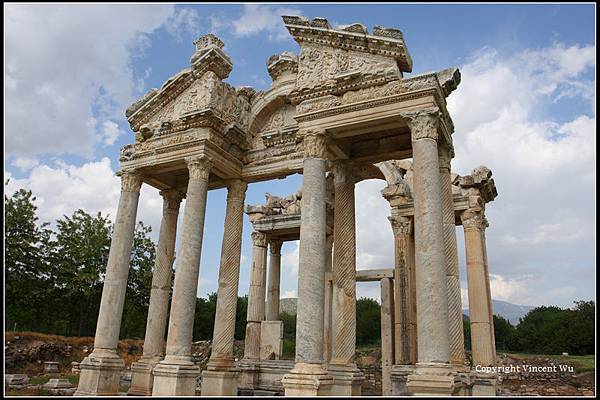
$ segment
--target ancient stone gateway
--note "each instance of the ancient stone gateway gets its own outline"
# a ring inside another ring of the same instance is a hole
[[[233,67],[220,39],[210,34],[196,40],[189,66],[130,106],[125,113],[135,135],[135,143],[121,148],[121,192],[100,309],[93,352],[82,361],[77,395],[116,395],[124,362],[116,354],[140,189],[142,182],[159,189],[164,201],[143,355],[134,365],[130,395],[194,395],[200,371],[191,358],[192,333],[208,190],[227,187],[228,191],[212,352],[207,368],[202,374],[202,395],[238,395],[238,389],[281,390],[287,395],[359,395],[362,374],[353,362],[355,349],[356,281],[374,278],[356,273],[355,186],[359,180],[375,178],[385,179],[388,185],[382,194],[390,201],[395,244],[395,265],[374,277],[381,280],[385,391],[394,394],[495,394],[496,376],[474,374],[465,363],[455,225],[464,225],[473,347],[473,365],[493,365],[495,352],[485,237],[485,203],[494,199],[496,191],[489,169],[479,167],[464,178],[450,172],[453,126],[445,101],[461,80],[457,68],[405,78],[402,74],[412,70],[412,62],[400,30],[375,26],[370,34],[362,23],[332,28],[326,19],[283,16],[286,27],[301,47],[300,56],[287,52],[270,57],[266,66],[274,82],[269,90],[260,93],[249,87],[235,88],[224,82]],[[296,173],[303,173],[302,191],[285,198],[269,198],[265,208],[247,208],[255,228],[244,359],[234,362],[233,345],[246,185]],[[279,252],[282,240],[300,240],[295,362],[279,360],[281,323],[277,320],[279,292]],[[186,197],[175,273],[172,277],[179,204]],[[173,293],[170,314],[167,309],[172,281]],[[266,265],[268,246],[272,253],[270,269]]]

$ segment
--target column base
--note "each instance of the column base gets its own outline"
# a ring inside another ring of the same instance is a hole
[[[333,383],[333,378],[324,370],[320,364],[297,363],[289,374],[285,374],[282,380],[282,384],[285,391],[285,396],[325,396],[330,395],[331,387]]]
[[[408,376],[414,373],[415,369],[415,365],[402,364],[392,365],[391,377],[392,387],[392,396],[408,396],[409,394],[407,383]]]
[[[160,362],[160,358],[146,358],[142,357],[141,359],[131,364],[132,377],[131,386],[127,394],[133,396],[151,396],[152,394],[153,383],[154,379],[153,372],[154,367]]]
[[[417,363],[414,373],[408,376],[407,383],[407,387],[410,395],[419,396],[451,396],[454,391],[455,381],[453,368],[450,364],[442,363]]]
[[[237,396],[238,392],[238,371],[235,367],[234,359],[218,359],[210,359],[207,365],[207,369],[202,372],[201,396]]]
[[[242,359],[239,364],[238,387],[239,390],[253,390],[257,388],[259,383],[260,364],[258,360]]]
[[[363,372],[359,370],[355,364],[339,365],[330,364],[327,371],[333,379],[333,383],[330,388],[330,396],[360,396],[362,384],[365,378]]]
[[[99,349],[94,351],[80,363],[80,375],[78,387],[73,396],[116,396],[119,392],[119,384],[122,372],[125,368],[125,364],[123,360],[119,358],[115,350],[105,350]]]
[[[471,390],[472,396],[485,397],[498,396],[498,376],[495,374],[484,374],[472,373],[471,376],[472,386]]]
[[[167,358],[156,365],[153,371],[154,379],[153,383],[152,396],[194,396],[196,393],[197,379],[200,374],[200,368],[189,359],[171,359]]]

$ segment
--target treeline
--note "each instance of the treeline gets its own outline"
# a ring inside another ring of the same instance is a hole
[[[109,218],[99,213],[93,216],[81,210],[57,220],[53,230],[47,222],[39,223],[33,193],[22,189],[5,199],[5,329],[58,334],[66,336],[94,336],[113,228]],[[543,354],[560,354],[564,351],[574,355],[595,354],[595,303],[591,301],[579,301],[572,310],[555,307],[539,307],[531,310],[515,327],[502,317],[494,315],[496,346],[499,351],[516,351]],[[120,334],[121,338],[144,338],[156,247],[149,236],[151,229],[140,221],[136,227],[131,257],[127,291]],[[357,346],[378,345],[380,341],[380,306],[374,299],[362,298],[357,300]],[[206,298],[197,298],[193,336],[194,340],[212,340],[217,294],[213,293]],[[248,298],[238,297],[235,333],[235,339],[242,340],[245,335],[247,304]],[[284,340],[292,346],[295,336],[295,316],[282,313],[279,318],[284,321]],[[464,317],[465,346],[470,350],[470,330],[468,318]]]

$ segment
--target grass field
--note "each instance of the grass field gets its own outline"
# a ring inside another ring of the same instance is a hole
[[[566,355],[543,355],[537,354],[515,353],[505,353],[509,356],[513,358],[525,360],[529,358],[547,358],[553,360],[562,361],[571,363],[574,366],[576,373],[595,371],[595,355],[586,355],[582,356],[572,355],[564,356]]]

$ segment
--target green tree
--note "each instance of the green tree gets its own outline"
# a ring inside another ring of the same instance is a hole
[[[152,274],[156,253],[155,245],[149,236],[152,230],[150,226],[145,226],[142,221],[138,222],[134,236],[133,247],[128,278],[128,284],[125,301],[120,335],[123,338],[143,338],[145,334],[146,323],[150,298],[152,283]]]
[[[463,314],[463,331],[465,347],[466,350],[471,350],[471,336],[470,321],[469,317]]]
[[[193,337],[194,340],[212,340],[214,327],[214,322],[216,307],[217,293],[212,293],[206,298],[197,298],[194,318]]]
[[[568,352],[571,354],[584,355],[595,354],[595,305],[594,301],[576,301],[575,306],[570,314],[568,323],[569,329],[569,333],[567,342],[568,348]]]
[[[506,319],[502,317],[497,315],[493,315],[494,330],[495,340],[496,349],[506,351],[514,349],[514,342],[516,335],[516,328]]]
[[[364,345],[375,344],[381,341],[381,322],[380,305],[373,299],[361,297],[356,303],[356,331],[357,345]]]
[[[565,351],[569,351],[567,342],[570,335],[569,323],[571,310],[565,310],[558,307],[550,307],[542,306],[529,311],[527,315],[521,319],[516,329],[517,333],[517,341],[516,345],[517,349],[528,353],[547,354],[560,354]]]
[[[243,340],[245,337],[245,330],[247,318],[247,314],[248,296],[246,295],[242,297],[238,297],[237,302],[236,316],[235,331],[235,340]]]
[[[111,240],[112,226],[110,220],[99,213],[94,217],[80,209],[69,216],[65,216],[57,221],[56,248],[52,261],[54,266],[55,286],[68,313],[68,319],[66,325],[66,335],[88,336],[94,334],[102,290],[102,286],[107,264]]]

